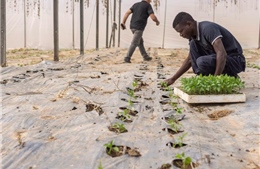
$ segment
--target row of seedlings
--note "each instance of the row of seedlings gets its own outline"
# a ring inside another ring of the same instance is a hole
[[[174,148],[180,148],[185,146],[188,145],[184,143],[184,138],[187,136],[188,132],[184,133],[183,134],[184,130],[182,130],[183,126],[180,121],[184,120],[185,115],[183,113],[183,108],[179,107],[178,108],[179,103],[178,98],[177,96],[173,94],[173,90],[164,82],[161,82],[160,85],[163,91],[167,91],[169,95],[164,95],[161,97],[165,98],[169,101],[162,101],[159,103],[164,104],[168,103],[171,107],[171,110],[175,110],[175,114],[171,114],[164,117],[163,118],[168,125],[170,127],[166,128],[163,128],[163,130],[168,132],[173,135],[181,133],[183,133],[176,138],[175,140],[174,138],[174,142],[170,142],[165,145],[170,146]],[[171,169],[172,166],[173,165],[178,168],[185,169],[189,169],[194,168],[196,167],[194,162],[192,162],[192,158],[188,156],[187,157],[183,151],[182,153],[180,153],[176,154],[172,162],[172,165],[169,163],[164,164],[159,168],[162,169]],[[176,103],[175,99],[176,100],[178,101]],[[166,108],[164,111],[167,110]]]
[[[132,88],[134,89],[128,88],[127,89],[127,93],[129,97],[128,99],[120,99],[129,103],[126,107],[121,107],[118,109],[122,110],[117,114],[116,119],[120,120],[120,122],[116,122],[112,124],[108,128],[109,130],[118,134],[128,132],[128,131],[125,126],[125,123],[129,123],[133,122],[132,116],[136,116],[138,112],[134,108],[134,103],[139,103],[135,100],[137,99],[135,92],[136,91],[138,91],[141,86],[136,79],[132,83]],[[106,151],[107,154],[112,157],[117,157],[122,155],[127,154],[132,157],[140,157],[141,155],[139,151],[138,152],[136,148],[132,148],[127,146],[120,145],[116,145],[114,144],[114,140],[112,140],[108,143],[104,144]],[[99,165],[99,169],[102,169],[102,164],[100,163]]]

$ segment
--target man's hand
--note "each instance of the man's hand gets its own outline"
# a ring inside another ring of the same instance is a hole
[[[119,24],[121,25],[121,29],[124,30],[126,29],[126,27],[124,23]]]
[[[150,14],[151,19],[155,22],[157,26],[160,24],[160,23],[157,18],[154,14],[153,12],[152,14]]]
[[[165,82],[167,85],[168,86],[172,85],[175,81],[174,82],[173,78],[168,78],[170,79],[166,79]]]

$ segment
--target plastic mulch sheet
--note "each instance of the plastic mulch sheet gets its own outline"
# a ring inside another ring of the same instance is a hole
[[[141,62],[129,64],[118,63],[114,64],[108,62],[113,56],[101,56],[91,55],[79,57],[65,62],[56,62],[44,61],[36,65],[24,67],[7,67],[1,69],[2,119],[2,168],[15,169],[25,168],[35,169],[97,169],[101,164],[104,169],[156,169],[167,163],[171,164],[177,154],[185,153],[186,157],[191,157],[195,168],[208,169],[251,169],[259,167],[259,82],[255,77],[259,73],[249,69],[240,76],[246,82],[246,87],[243,92],[247,95],[247,103],[221,104],[210,104],[190,105],[179,99],[172,100],[183,111],[180,116],[169,104],[169,92],[161,89],[158,84],[175,71],[178,67],[160,67],[161,63],[167,65],[167,60],[157,57],[151,62]],[[117,145],[128,147],[139,152],[141,156],[136,157],[125,151],[119,157],[112,157],[107,154],[105,144],[113,141]],[[165,119],[171,115],[181,118],[178,122],[181,133],[173,134],[169,132],[170,126]],[[118,114],[123,112],[122,107],[130,107],[138,113],[134,116],[130,115],[132,122],[128,123],[117,118]],[[136,99],[131,100],[135,102],[131,107],[129,101],[131,97],[127,89],[133,89],[133,83],[136,79],[140,90],[135,91]],[[124,125],[128,132],[116,133],[107,128],[117,122]],[[208,115],[216,111],[226,111],[231,112],[225,116],[212,120]],[[176,149],[173,145],[184,133],[188,133],[182,141],[187,145]],[[184,76],[192,76],[193,74],[188,73]]]

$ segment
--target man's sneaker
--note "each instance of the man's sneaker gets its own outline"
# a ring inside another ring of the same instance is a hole
[[[152,59],[152,57],[146,56],[148,57],[144,57],[143,60],[146,61],[151,61]]]
[[[124,59],[124,63],[131,63],[130,58],[126,57]]]

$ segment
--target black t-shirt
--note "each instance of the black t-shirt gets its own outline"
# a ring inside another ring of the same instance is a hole
[[[151,5],[148,2],[144,1],[140,1],[142,2],[135,3],[130,9],[132,12],[132,17],[130,23],[130,29],[144,30],[147,24],[147,20],[150,15],[150,14],[154,13],[154,12]]]
[[[243,55],[243,51],[241,47],[241,46],[237,40],[228,30],[221,26],[215,23],[207,21],[202,21],[204,22],[198,22],[198,36],[196,40],[195,38],[195,42],[200,45],[203,49],[207,51],[208,54],[215,53],[213,46],[213,42],[214,43],[216,39],[221,38],[222,42],[227,53],[227,55],[231,55],[229,56],[236,55]]]

